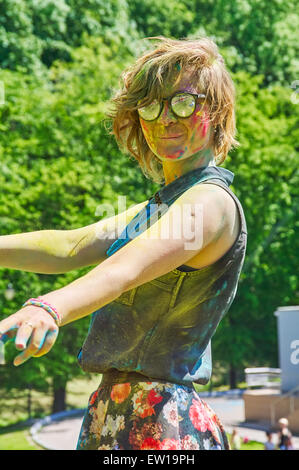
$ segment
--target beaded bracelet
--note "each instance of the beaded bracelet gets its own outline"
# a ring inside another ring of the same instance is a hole
[[[54,319],[58,327],[59,325],[60,327],[60,321],[61,321],[58,313],[56,309],[46,302],[40,297],[36,298],[31,298],[26,301],[22,306],[23,307],[30,305],[34,305],[45,309]]]

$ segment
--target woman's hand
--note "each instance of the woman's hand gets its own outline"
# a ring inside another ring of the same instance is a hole
[[[27,306],[0,322],[0,340],[5,343],[7,340],[15,338],[15,345],[18,350],[23,352],[14,358],[14,365],[17,366],[25,362],[31,357],[39,357],[49,352],[53,346],[59,333],[59,329],[53,317],[41,307],[33,306]]]

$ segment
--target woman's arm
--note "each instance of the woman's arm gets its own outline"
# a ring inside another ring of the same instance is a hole
[[[68,260],[69,242],[70,244],[69,233],[72,231],[62,230],[43,230],[41,231],[4,235],[0,236],[0,268],[8,268],[46,274],[50,274],[67,272],[70,267]]]
[[[115,216],[100,221],[94,224],[84,227],[72,230],[44,230],[32,232],[7,235],[0,236],[0,268],[8,268],[45,274],[55,274],[64,273],[82,267],[94,265],[101,263],[107,257],[106,252],[109,247],[120,234],[119,233],[142,208],[149,201],[144,201]]]

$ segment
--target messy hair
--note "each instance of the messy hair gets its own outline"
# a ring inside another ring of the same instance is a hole
[[[204,37],[197,39],[186,39],[176,40],[159,36],[147,38],[161,41],[154,50],[147,51],[121,74],[122,86],[111,99],[112,110],[108,115],[112,120],[112,128],[111,132],[115,137],[120,149],[137,160],[145,176],[161,184],[164,180],[163,171],[161,161],[150,149],[145,139],[139,120],[139,115],[137,109],[150,103],[155,99],[161,99],[165,83],[177,76],[175,84],[179,81],[184,71],[190,70],[192,83],[196,84],[199,88],[200,92],[206,95],[205,101],[209,107],[210,120],[214,128],[212,146],[216,164],[221,164],[225,159],[230,149],[239,146],[239,142],[234,138],[236,133],[235,120],[235,90],[233,82],[225,66],[223,57],[219,54],[217,45],[210,38]]]

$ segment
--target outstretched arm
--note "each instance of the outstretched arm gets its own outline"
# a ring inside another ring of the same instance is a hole
[[[107,218],[88,226],[72,230],[43,230],[39,231],[6,235],[0,236],[0,268],[9,268],[31,272],[46,274],[55,274],[64,273],[79,268],[98,264],[106,259],[106,252],[109,247],[120,234],[119,233],[142,208],[149,201],[145,201],[130,208],[114,217]]]

